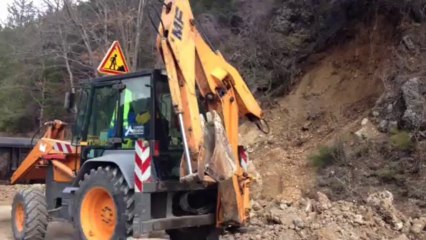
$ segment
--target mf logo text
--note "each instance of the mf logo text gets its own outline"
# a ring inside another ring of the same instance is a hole
[[[182,40],[183,29],[184,27],[183,16],[183,12],[178,8],[176,8],[176,12],[174,21],[173,26],[174,24],[172,33],[177,39]]]

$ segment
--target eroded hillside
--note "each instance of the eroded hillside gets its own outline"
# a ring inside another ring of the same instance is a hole
[[[304,66],[289,94],[269,102],[268,118],[273,132],[269,135],[260,135],[256,130],[244,125],[241,139],[250,147],[251,157],[260,175],[258,185],[254,186],[256,199],[253,207],[257,209],[253,215],[255,222],[251,233],[243,236],[253,239],[329,239],[424,239],[426,220],[425,133],[425,79],[423,67],[425,60],[425,25],[403,20],[396,25],[385,15],[377,14],[373,20],[357,23],[347,30],[352,35],[338,36],[339,41],[325,50],[309,56],[304,62]],[[312,207],[324,200],[324,196],[332,201],[326,211]],[[388,206],[387,211],[371,203],[374,196],[382,196],[387,203],[380,202],[380,206]]]

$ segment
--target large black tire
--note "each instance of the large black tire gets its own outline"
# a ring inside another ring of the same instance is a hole
[[[206,227],[196,227],[180,229],[173,230],[169,230],[166,232],[170,235],[170,240],[219,240],[219,234],[218,230],[213,227],[209,226],[204,226]]]
[[[116,212],[115,215],[115,227],[113,235],[111,239],[118,240],[125,239],[132,236],[133,232],[132,226],[133,222],[134,213],[133,211],[134,207],[133,190],[130,190],[120,171],[116,168],[106,166],[108,167],[99,167],[90,171],[90,173],[86,173],[83,180],[79,182],[79,190],[76,192],[74,216],[74,226],[80,239],[97,239],[96,236],[87,237],[85,235],[81,221],[81,211],[83,200],[88,193],[92,190],[101,188],[111,196],[115,205]]]
[[[12,206],[12,228],[13,236],[15,240],[44,240],[46,234],[48,222],[48,214],[46,201],[43,192],[39,189],[33,188],[22,190],[15,195]],[[17,216],[21,213],[21,217]]]

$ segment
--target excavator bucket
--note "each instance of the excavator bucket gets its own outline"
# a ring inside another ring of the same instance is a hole
[[[221,182],[232,178],[234,175],[237,169],[230,145],[221,119],[217,111],[207,112],[207,122],[203,116],[200,117],[202,124],[201,123],[204,133],[204,143],[199,155],[197,172],[192,174],[187,175],[183,174],[188,172],[188,168],[183,164],[186,161],[182,161],[181,167],[183,167],[181,181],[184,182]]]
[[[229,179],[233,177],[235,173],[237,168],[232,152],[222,121],[220,117],[216,111],[212,111],[207,113],[207,123],[205,127],[205,133],[204,137],[205,141],[204,145],[206,146],[205,149],[210,153],[206,156],[205,167],[206,165],[205,173],[214,179],[215,181],[220,182]]]
[[[204,143],[199,155],[197,173],[187,175],[183,174],[188,172],[188,168],[186,168],[183,160],[181,166],[183,168],[181,172],[182,176],[181,180],[183,182],[192,182],[196,181],[209,182],[219,182],[231,179],[234,175],[237,169],[230,145],[226,135],[226,132],[219,114],[215,111],[207,112],[207,122],[203,116],[200,117],[204,134]]]

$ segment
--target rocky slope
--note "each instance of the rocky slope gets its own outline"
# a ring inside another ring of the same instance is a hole
[[[424,62],[426,62],[426,25],[421,19],[422,14],[412,9],[404,13],[395,1],[376,1],[379,5],[372,9],[367,7],[369,13],[352,18],[347,18],[346,24],[327,38],[325,46],[317,47],[306,55],[301,54],[295,66],[299,69],[292,76],[288,94],[284,97],[272,99],[265,104],[272,131],[270,135],[263,135],[243,124],[241,141],[250,148],[251,158],[259,173],[259,184],[254,186],[253,225],[243,234],[227,235],[227,239],[425,239],[426,197],[426,140],[425,127],[426,99]],[[287,71],[291,68],[284,61],[273,69]],[[290,5],[290,1],[283,1],[283,6],[302,6],[305,1]],[[300,11],[310,11],[305,5],[296,15],[304,15]],[[273,58],[285,51],[278,49]],[[350,1],[332,1],[350,5]],[[289,43],[289,38],[276,38]],[[288,59],[285,53],[280,59]],[[289,17],[293,10],[284,14]],[[299,25],[296,32],[304,28]],[[349,6],[348,11],[355,9]],[[295,32],[290,31],[287,36]]]

